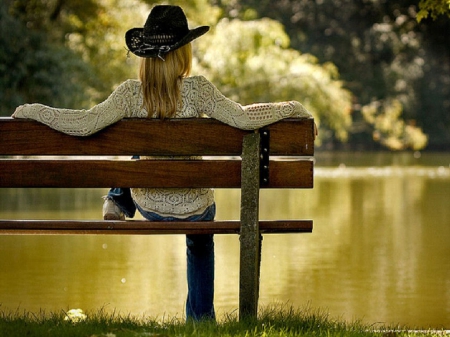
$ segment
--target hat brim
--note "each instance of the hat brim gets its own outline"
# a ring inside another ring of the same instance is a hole
[[[166,54],[171,51],[175,50],[203,35],[210,30],[210,26],[201,26],[194,29],[190,30],[187,34],[174,44],[166,46],[154,45],[155,46],[144,45],[144,28],[133,28],[127,31],[125,35],[125,41],[129,51],[136,55],[140,57],[148,58],[152,58],[159,57]]]

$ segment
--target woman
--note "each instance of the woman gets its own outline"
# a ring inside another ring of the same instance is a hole
[[[243,106],[224,97],[215,86],[202,76],[189,77],[192,61],[191,41],[206,33],[210,27],[204,26],[189,30],[186,17],[179,6],[156,6],[151,11],[143,28],[133,28],[126,33],[125,40],[130,51],[141,58],[139,80],[127,80],[114,91],[107,100],[88,110],[57,109],[38,104],[28,104],[18,107],[13,115],[14,118],[31,118],[41,122],[57,130],[71,135],[84,136],[90,135],[126,117],[147,118],[187,118],[207,116],[242,129],[256,129],[288,117],[311,117],[310,113],[299,103],[294,101],[287,102],[258,104]],[[160,221],[183,220],[187,221],[214,220],[215,208],[213,189],[161,189],[133,188],[131,189],[112,189],[105,200],[103,216],[107,219],[124,218],[123,212],[132,218],[135,206],[146,219]],[[214,244],[212,235],[188,235],[186,240],[187,244],[187,258],[188,296],[186,306],[187,319],[215,318],[213,302],[214,290]],[[142,156],[142,160],[151,159]]]

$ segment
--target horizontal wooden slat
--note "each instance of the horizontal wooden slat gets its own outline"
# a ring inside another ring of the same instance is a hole
[[[262,188],[313,188],[314,184],[314,166],[313,161],[307,160],[297,160],[283,161],[271,160],[269,163],[269,184],[266,186],[259,186]]]
[[[156,234],[239,234],[240,228],[240,221],[215,221],[211,222],[207,221],[195,222],[153,222],[142,220],[110,221],[65,220],[0,220],[0,234],[47,234],[94,234],[98,235],[115,234],[145,235]],[[307,233],[312,232],[313,223],[312,220],[279,220],[275,221],[260,221],[260,233]]]
[[[170,160],[164,161],[142,160],[7,160],[0,160],[0,187],[56,187],[75,188],[144,187],[162,188],[185,187],[197,188],[201,187],[224,188],[239,188],[241,184],[241,160],[198,160],[192,161]],[[274,160],[269,162],[269,184],[263,188],[313,188],[313,162],[308,160],[300,160],[280,161]]]
[[[240,156],[242,149],[242,139],[244,135],[254,131],[245,131],[237,129],[215,120],[206,118],[188,119],[170,119],[162,121],[155,119],[124,119],[91,136],[85,137],[76,137],[63,134],[35,121],[9,118],[0,118],[0,155],[130,155],[217,155]],[[301,155],[312,156],[314,152],[314,144],[313,135],[314,123],[313,119],[287,119],[266,127],[271,133],[271,147],[270,151],[272,155]]]

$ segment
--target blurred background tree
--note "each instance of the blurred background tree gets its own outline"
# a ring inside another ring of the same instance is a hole
[[[278,1],[274,0],[187,0],[164,2],[183,6],[192,26],[207,24],[212,26],[211,32],[195,42],[195,72],[207,76],[224,94],[241,103],[295,99],[304,103],[320,123],[320,136],[324,148],[399,149],[421,149],[427,146],[434,149],[448,149],[450,142],[450,27],[448,18],[433,7],[439,0],[421,0],[421,10],[426,10],[433,19],[418,16],[418,1],[297,0]],[[127,57],[123,37],[127,28],[143,26],[150,7],[161,2],[148,0],[5,0],[0,5],[0,105],[2,115],[10,115],[18,104],[37,101],[54,106],[85,108],[106,98],[119,82],[137,75],[137,57]]]
[[[227,97],[244,104],[250,104],[254,102],[283,101],[296,99],[302,102],[308,110],[312,112],[321,128],[320,140],[331,133],[341,141],[347,141],[347,131],[351,124],[351,93],[342,88],[336,67],[331,63],[320,65],[312,55],[304,54],[289,48],[290,41],[283,28],[278,22],[268,19],[263,19],[248,21],[222,19],[215,26],[212,32],[196,43],[199,55],[196,69],[215,83]]]
[[[136,16],[141,17],[138,21],[145,20],[146,11],[137,11],[141,5],[139,1],[101,0],[6,0],[0,4],[1,25],[0,44],[1,75],[0,80],[0,105],[2,114],[10,114],[18,104],[29,102],[38,102],[54,106],[61,106],[71,108],[85,108],[106,98],[116,85],[125,78],[136,72],[132,62],[127,62],[127,53],[122,40],[126,29],[136,21]],[[136,6],[134,11],[129,11],[129,6]]]
[[[4,1],[0,5],[0,26],[1,30],[0,39],[0,105],[2,114],[10,115],[16,106],[25,102],[42,102],[49,104],[68,106],[74,105],[75,101],[83,101],[88,97],[85,93],[84,78],[88,76],[90,67],[84,62],[71,50],[49,40],[45,32],[41,30],[28,28],[20,19],[8,14],[10,9]]]
[[[372,140],[377,141],[379,133],[371,119],[367,119],[362,112],[365,106],[377,105],[387,107],[394,102],[400,102],[402,106],[402,114],[398,116],[398,120],[404,120],[405,127],[416,130],[415,134],[420,135],[416,140],[404,139],[402,148],[417,147],[423,140],[421,129],[429,136],[428,147],[436,149],[449,149],[450,139],[450,21],[447,16],[434,16],[435,20],[423,19],[419,24],[417,20],[418,1],[404,0],[388,1],[382,0],[364,1],[342,0],[322,0],[318,1],[298,0],[272,1],[240,0],[241,1],[223,0],[219,3],[225,7],[226,16],[244,18],[249,11],[256,11],[256,17],[270,17],[282,23],[291,39],[293,48],[315,55],[321,63],[332,62],[337,66],[345,86],[354,94],[353,121],[348,144],[355,149],[361,144],[364,148],[371,147],[378,148]],[[437,6],[449,0],[427,0],[422,2],[433,3]],[[386,110],[378,108],[377,113],[382,115]],[[333,141],[329,146],[334,146],[338,143]],[[449,11],[447,2],[447,15]]]

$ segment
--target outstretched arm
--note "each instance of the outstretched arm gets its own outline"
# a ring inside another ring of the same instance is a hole
[[[237,128],[250,130],[260,128],[278,121],[285,118],[294,117],[299,117],[312,118],[311,113],[300,103],[296,101],[292,101],[275,103],[260,103],[243,106],[227,98],[210,82],[206,78],[200,77],[199,104],[200,110],[210,117],[214,118]]]
[[[67,134],[77,136],[88,136],[114,123],[131,114],[131,103],[129,99],[129,92],[127,82],[124,82],[103,102],[88,110],[82,110],[62,109],[54,108],[40,104],[26,104],[18,107],[12,116],[14,118],[30,118],[45,124],[54,129]]]

